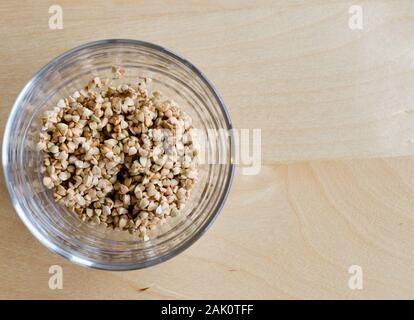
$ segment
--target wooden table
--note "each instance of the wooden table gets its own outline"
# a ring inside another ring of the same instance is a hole
[[[357,1],[363,10],[363,29],[350,29],[350,7],[356,1],[194,1],[190,2],[128,1],[57,1],[63,10],[63,30],[51,30],[48,25],[50,1],[19,1],[3,0],[0,5],[2,46],[0,52],[0,125],[3,129],[12,104],[22,87],[40,67],[65,50],[90,41],[107,38],[134,38],[156,43],[180,53],[200,68],[216,86],[228,107],[236,128],[262,129],[262,169],[259,175],[245,176],[238,167],[230,196],[219,218],[205,236],[184,253],[165,263],[145,270],[129,272],[109,272],[93,270],[74,265],[44,248],[27,230],[16,215],[2,180],[0,187],[0,298],[127,298],[136,299],[169,298],[289,298],[414,298],[414,5],[412,1]],[[63,290],[49,290],[49,267],[56,264],[62,266],[64,274]],[[350,265],[359,265],[363,271],[363,290],[351,290],[348,286]]]

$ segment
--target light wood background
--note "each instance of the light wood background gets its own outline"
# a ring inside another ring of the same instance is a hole
[[[103,38],[134,38],[156,43],[180,53],[204,71],[220,92],[231,114],[235,128],[262,128],[262,170],[258,176],[244,176],[239,168],[228,200],[216,223],[195,245],[174,259],[146,270],[112,273],[79,267],[48,251],[28,232],[15,213],[2,180],[0,187],[0,298],[121,298],[143,299],[162,298],[269,298],[414,298],[414,1],[362,1],[237,1],[20,1],[2,0],[0,4],[0,36],[2,40],[0,55],[0,127],[4,128],[9,111],[19,91],[37,70],[55,56],[77,45]],[[364,289],[353,291],[348,288],[348,268],[355,263],[363,268]],[[64,273],[64,290],[50,290],[48,269],[51,264],[62,265]],[[352,30],[348,27],[349,7],[354,4],[362,6],[364,14],[364,30]],[[50,30],[48,7],[53,4],[61,4],[64,16],[64,30]]]

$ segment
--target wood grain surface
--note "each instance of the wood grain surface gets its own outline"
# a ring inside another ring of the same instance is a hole
[[[217,87],[229,109],[235,128],[262,129],[262,169],[258,175],[247,176],[238,168],[228,201],[214,226],[192,247],[172,260],[148,269],[128,272],[109,272],[93,270],[74,265],[44,248],[21,223],[11,204],[3,180],[0,185],[0,298],[96,299],[225,298],[262,298],[266,299],[319,298],[414,298],[414,1],[366,1],[235,1],[20,1],[2,0],[0,4],[0,36],[2,40],[0,55],[0,126],[3,130],[14,100],[23,86],[40,67],[62,52],[89,41],[108,38],[131,38],[157,43],[178,52],[199,67]],[[52,264],[62,265],[64,274],[63,290],[50,290],[48,269]],[[53,3],[63,7],[63,30],[50,30],[48,9]],[[363,30],[351,30],[348,25],[350,6],[356,4],[363,8]],[[350,290],[348,267],[359,264],[363,270],[363,290]]]

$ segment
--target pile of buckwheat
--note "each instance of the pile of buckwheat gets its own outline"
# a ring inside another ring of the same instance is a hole
[[[55,109],[45,112],[38,147],[43,153],[43,184],[49,189],[54,189],[54,199],[78,214],[82,220],[94,224],[135,233],[146,241],[149,237],[148,233],[168,218],[177,216],[184,207],[197,177],[197,151],[193,143],[192,120],[173,100],[163,99],[159,92],[147,90],[151,79],[144,79],[135,85],[125,84],[113,87],[109,79],[102,81],[95,77],[84,89],[77,91],[67,98],[59,100]],[[112,68],[116,79],[124,74],[124,69]]]

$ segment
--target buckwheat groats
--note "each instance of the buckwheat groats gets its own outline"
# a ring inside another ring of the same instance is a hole
[[[112,87],[109,80],[102,81],[95,77],[86,87],[59,101],[56,107],[44,114],[38,147],[43,153],[42,173],[44,185],[49,189],[53,189],[55,200],[71,209],[84,221],[114,229],[126,230],[148,241],[150,230],[165,222],[167,218],[179,215],[189,197],[190,191],[197,179],[197,151],[193,143],[194,134],[191,118],[172,100],[164,99],[158,91],[151,92],[147,89],[151,80],[145,79],[134,84],[123,84],[116,87]],[[123,69],[113,68],[114,75],[118,77],[124,74]]]

